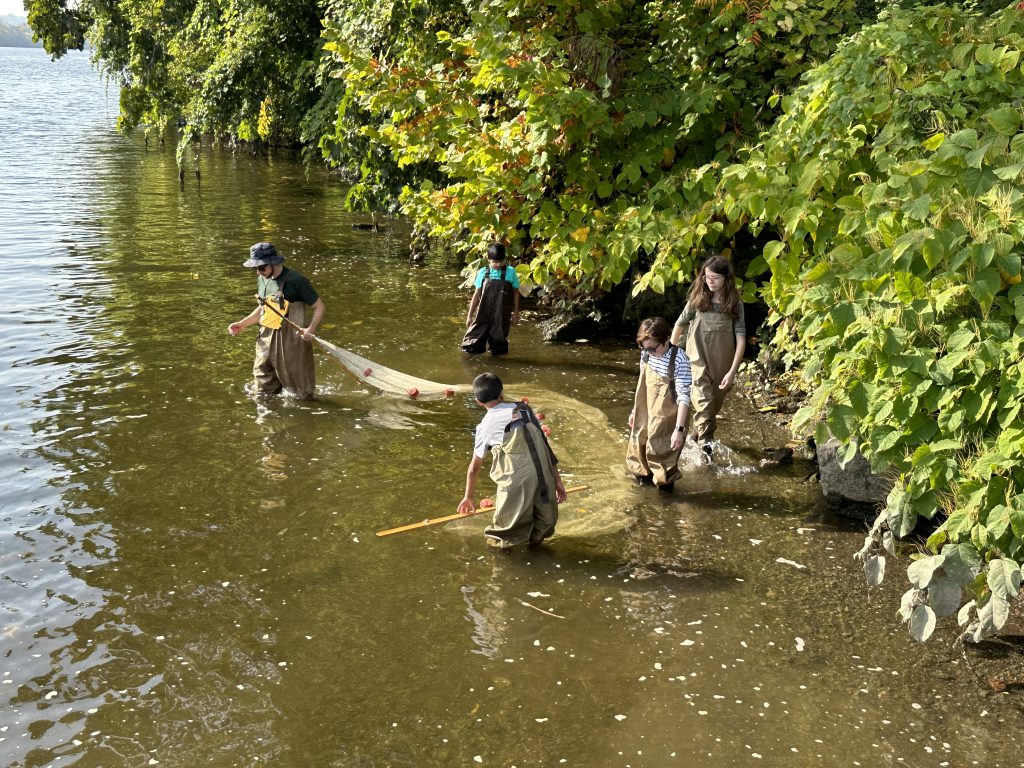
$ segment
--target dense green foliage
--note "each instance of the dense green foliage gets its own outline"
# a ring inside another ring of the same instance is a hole
[[[183,145],[198,135],[237,141],[298,144],[348,175],[351,207],[402,212],[420,229],[473,252],[494,238],[505,240],[533,280],[563,298],[596,293],[624,282],[657,292],[691,277],[696,257],[711,247],[751,259],[743,294],[752,300],[760,280],[780,349],[805,372],[813,393],[794,426],[839,438],[846,460],[859,448],[896,485],[861,554],[871,582],[880,582],[888,551],[924,517],[939,525],[913,566],[901,613],[922,640],[968,596],[961,620],[975,640],[999,629],[1019,588],[1024,550],[1023,427],[1024,288],[1020,284],[1024,231],[1019,174],[1024,170],[1022,9],[938,4],[909,7],[859,0],[485,0],[471,5],[457,0],[249,2],[245,0],[29,0],[30,24],[54,56],[89,40],[106,70],[122,87],[122,125],[185,125]]]
[[[929,636],[937,619],[957,611],[965,589],[970,600],[960,619],[975,640],[1000,628],[1019,587],[1024,549],[1024,284],[1020,283],[1024,230],[1024,207],[1019,181],[1024,165],[1024,74],[1021,67],[1024,16],[1014,7],[989,18],[946,7],[895,13],[847,42],[794,93],[781,99],[786,112],[742,163],[723,170],[717,210],[733,221],[777,235],[751,270],[771,269],[765,297],[775,312],[779,342],[803,367],[815,390],[794,426],[817,424],[818,438],[836,435],[848,460],[859,446],[876,471],[891,473],[897,483],[862,553],[870,580],[879,581],[884,567],[881,550],[912,531],[920,517],[943,520],[928,542],[930,553],[909,567],[910,588],[900,612],[917,638]]]
[[[326,36],[336,62],[331,75],[345,80],[348,94],[380,122],[364,132],[402,166],[425,169],[401,191],[402,210],[434,234],[478,244],[497,237],[511,243],[513,251],[529,259],[535,281],[584,292],[621,283],[639,260],[644,268],[656,259],[659,269],[642,271],[638,287],[660,290],[690,268],[695,248],[722,231],[722,222],[710,220],[687,226],[713,189],[714,173],[689,173],[713,160],[727,160],[771,113],[767,100],[774,90],[788,87],[815,61],[825,60],[842,37],[862,25],[854,0],[735,2],[537,2],[517,0],[485,0],[459,29],[437,30],[428,26],[395,49],[367,45],[359,30],[329,21]]]
[[[303,123],[321,96],[315,80],[324,3],[317,0],[293,0],[287,3],[257,4],[242,0],[182,0],[173,2],[142,0],[86,0],[72,5],[65,0],[28,0],[29,22],[49,53],[58,57],[69,49],[82,48],[87,38],[105,71],[121,86],[121,125],[127,127],[143,124],[163,129],[180,121],[186,126],[185,139],[205,134],[238,140],[284,143],[299,141]]]

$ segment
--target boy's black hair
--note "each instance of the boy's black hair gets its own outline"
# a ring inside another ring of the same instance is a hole
[[[488,246],[487,253],[487,258],[492,261],[502,262],[506,260],[506,253],[504,245],[499,242],[493,242]]]
[[[503,383],[497,375],[488,372],[478,375],[473,382],[473,388],[475,399],[482,403],[487,403],[497,400],[501,397],[503,390]]]

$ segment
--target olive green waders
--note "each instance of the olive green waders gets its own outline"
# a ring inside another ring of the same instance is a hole
[[[682,476],[677,466],[681,450],[672,450],[671,445],[678,411],[673,378],[659,376],[646,362],[641,367],[635,396],[633,425],[630,434],[626,457],[628,470],[639,479],[649,478],[659,486],[670,485]],[[674,370],[676,347],[669,347],[672,351],[669,369],[670,373]]]
[[[503,549],[524,543],[538,544],[553,533],[558,519],[558,507],[549,451],[541,431],[533,422],[505,431],[503,443],[494,447],[490,477],[498,485],[493,520],[484,532],[489,544]]]
[[[296,398],[304,400],[313,399],[315,388],[315,371],[312,344],[303,340],[296,329],[287,323],[282,323],[280,328],[274,329],[260,326],[256,343],[256,354],[253,370],[258,394],[279,394],[284,388]],[[308,308],[303,302],[291,302],[288,306],[286,316],[289,321],[300,327],[306,327]]]
[[[723,404],[727,391],[721,389],[719,385],[732,366],[736,348],[733,317],[726,313],[712,310],[696,313],[688,328],[685,351],[690,360],[692,376],[691,405],[693,412],[693,423],[697,441],[706,442],[713,440],[716,429],[716,417]]]

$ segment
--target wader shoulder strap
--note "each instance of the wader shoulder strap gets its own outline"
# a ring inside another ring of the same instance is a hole
[[[541,436],[548,458],[552,465],[557,465],[557,459],[552,451],[536,417],[528,404],[521,402],[516,402],[513,417],[505,428],[505,433],[521,428],[537,475],[541,500],[545,504],[549,503],[549,490],[539,451],[531,431],[525,427],[529,424],[534,425]]]
[[[677,395],[675,385],[675,373],[676,361],[679,348],[671,344],[671,346],[669,361],[669,369],[668,373],[669,377],[669,387],[673,404],[677,404]]]
[[[481,289],[485,286],[487,282],[493,279],[498,280],[503,282],[507,281],[507,271],[508,267],[507,266],[500,271],[499,277],[495,278],[491,278],[491,271],[490,267],[485,267],[484,278],[481,284]]]
[[[286,283],[293,273],[289,270],[286,269],[282,274],[278,283],[278,291],[276,295],[276,299],[280,305],[284,300],[284,292]]]
[[[291,270],[286,269],[277,279],[272,278],[268,279],[261,276],[259,279],[260,283],[260,294],[270,281],[272,279],[276,281],[278,289],[274,296],[260,296],[261,299],[272,299],[280,304],[284,298],[284,289],[287,282],[293,273]]]

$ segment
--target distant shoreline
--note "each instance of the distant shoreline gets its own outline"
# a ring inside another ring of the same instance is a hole
[[[25,18],[9,14],[1,14],[0,19],[0,47],[27,48],[42,48],[41,43],[33,42],[33,33]]]

